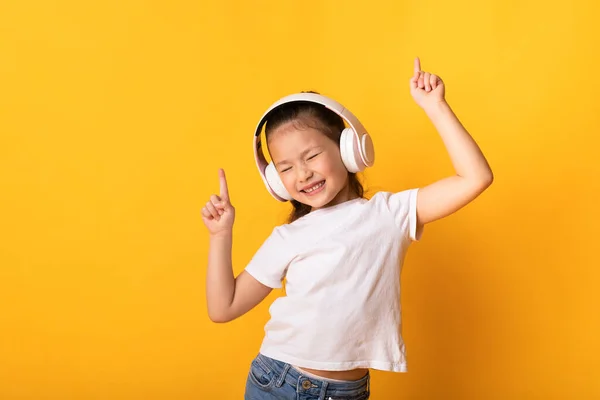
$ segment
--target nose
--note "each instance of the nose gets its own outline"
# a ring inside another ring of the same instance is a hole
[[[304,166],[300,166],[302,167],[296,169],[297,173],[297,180],[300,182],[305,182],[309,180],[313,176],[313,172],[309,169]]]

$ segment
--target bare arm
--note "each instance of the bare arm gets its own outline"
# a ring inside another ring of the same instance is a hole
[[[206,285],[207,305],[209,318],[215,322],[228,322],[244,314],[256,306],[271,292],[271,288],[260,283],[248,273],[243,272],[234,278],[232,263],[232,230],[235,217],[235,210],[230,201],[224,171],[220,170],[220,196],[213,195],[202,211],[203,220],[210,233],[210,244]]]
[[[455,170],[455,175],[440,180],[420,189],[417,199],[417,216],[419,224],[425,224],[452,214],[465,206],[481,194],[493,181],[493,174],[487,160],[474,140],[460,122],[444,98],[444,85],[440,78],[435,75],[420,71],[420,63],[418,58],[415,62],[415,74],[411,80],[411,92],[419,105],[423,108],[442,138]]]
[[[230,232],[222,235],[211,235],[210,242],[206,288],[208,312],[210,319],[214,322],[228,322],[246,313],[257,305],[271,292],[271,288],[262,284],[249,274],[244,271],[234,279],[232,264],[232,234]]]

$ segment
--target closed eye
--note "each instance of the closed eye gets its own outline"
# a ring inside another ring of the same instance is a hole
[[[314,158],[320,154],[322,153],[317,153],[313,155],[308,158],[308,160],[310,160]]]
[[[287,167],[287,168],[280,170],[280,173],[286,172],[292,169],[290,168],[292,167]]]

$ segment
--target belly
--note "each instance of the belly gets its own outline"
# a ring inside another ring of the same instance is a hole
[[[348,381],[353,381],[358,380],[362,378],[367,374],[369,370],[363,368],[344,371],[328,371],[324,370],[312,369],[302,367],[301,370],[325,379],[330,379]]]

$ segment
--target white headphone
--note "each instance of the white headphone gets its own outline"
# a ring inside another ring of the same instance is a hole
[[[339,144],[342,160],[347,170],[353,173],[359,172],[373,165],[375,157],[373,143],[371,138],[362,124],[351,112],[338,102],[322,95],[311,93],[299,93],[286,96],[271,105],[261,118],[255,131],[253,143],[255,159],[261,177],[267,188],[274,198],[283,202],[293,199],[285,188],[273,163],[267,163],[265,156],[262,149],[261,136],[262,129],[268,118],[269,113],[279,106],[287,103],[298,102],[309,102],[321,104],[341,117],[350,126],[342,131]]]

